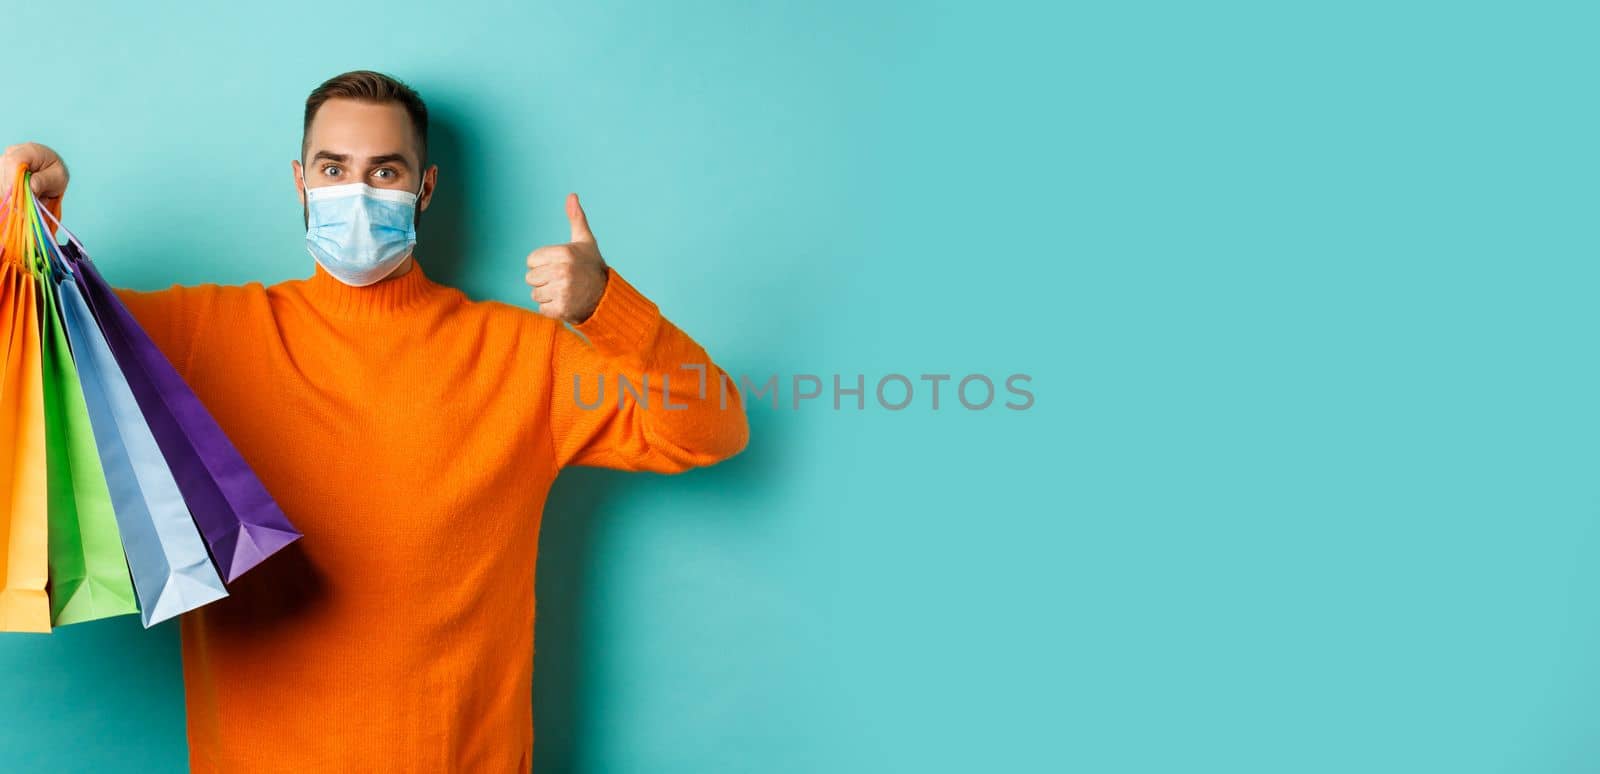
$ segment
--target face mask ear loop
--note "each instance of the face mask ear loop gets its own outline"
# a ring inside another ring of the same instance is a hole
[[[415,222],[420,215],[422,206],[422,192],[426,185],[426,174],[424,170],[424,174],[420,175],[421,179],[417,193],[417,200],[414,206],[412,231],[415,235]],[[414,247],[411,255],[414,257]]]

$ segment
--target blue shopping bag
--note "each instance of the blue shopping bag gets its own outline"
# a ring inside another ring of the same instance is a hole
[[[58,284],[63,316],[116,516],[145,628],[228,595],[163,455],[76,281],[62,276]]]

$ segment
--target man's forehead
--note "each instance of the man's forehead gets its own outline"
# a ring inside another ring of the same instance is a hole
[[[318,109],[306,134],[303,151],[308,161],[319,156],[351,161],[382,158],[386,160],[398,155],[414,167],[417,159],[416,138],[409,116],[401,105],[390,103],[376,104],[343,99],[334,99],[327,102]]]

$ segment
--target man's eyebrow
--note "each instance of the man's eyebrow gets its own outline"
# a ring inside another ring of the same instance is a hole
[[[389,153],[369,157],[367,163],[371,166],[382,164],[398,162],[408,170],[412,169],[411,164],[405,155],[401,153]],[[325,150],[319,150],[312,157],[313,161],[324,159],[339,163],[347,163],[351,157],[347,154],[340,154]]]
[[[402,154],[398,153],[390,153],[367,158],[369,166],[394,162],[399,162],[409,170],[411,166],[408,159]]]

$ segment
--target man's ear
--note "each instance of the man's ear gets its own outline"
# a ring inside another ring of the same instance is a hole
[[[420,204],[420,210],[426,210],[429,205],[433,191],[436,185],[438,166],[436,164],[428,166],[424,172],[424,179],[421,194],[419,198]]]
[[[302,164],[297,160],[291,160],[291,168],[296,189],[303,207],[306,205],[306,196],[303,179]]]

